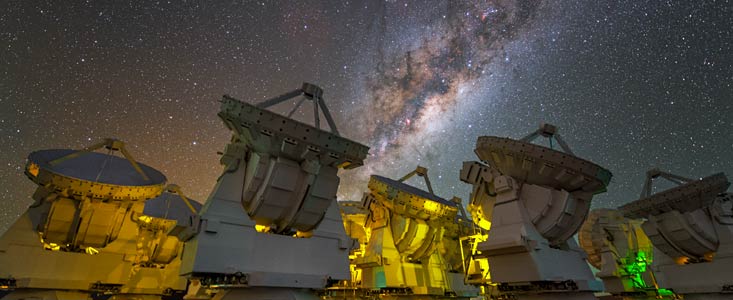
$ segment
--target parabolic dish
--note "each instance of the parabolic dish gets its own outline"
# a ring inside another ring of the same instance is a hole
[[[573,155],[554,150],[543,146],[507,138],[488,136],[483,136],[478,138],[475,152],[480,159],[504,174],[531,184],[549,186],[572,192],[580,190],[595,193],[604,192],[612,176],[611,172],[591,162],[584,160]]]
[[[49,184],[58,190],[68,190],[71,195],[86,195],[95,198],[130,199],[135,200],[152,198],[160,194],[167,178],[156,169],[143,164],[138,164],[148,177],[148,181],[135,169],[129,160],[115,156],[94,152],[90,152],[51,164],[54,160],[65,157],[78,151],[77,150],[63,149],[51,149],[32,152],[29,156],[26,168],[26,174],[35,182],[40,185],[45,185]]]
[[[343,168],[350,169],[361,166],[368,153],[369,147],[332,133],[298,121],[225,95],[222,100],[221,110],[218,115],[224,122],[228,128],[245,137],[244,139],[252,142],[250,146],[257,152],[287,153],[291,152],[301,154],[306,150],[321,153],[322,159],[333,162]],[[285,145],[281,143],[261,142],[259,136],[271,137],[275,140],[281,140]],[[282,151],[289,148],[298,149],[291,151]]]
[[[176,220],[179,225],[190,225],[190,217],[194,216],[194,214],[178,194],[169,192],[164,192],[160,195],[145,202],[143,214],[148,216],[172,220]],[[190,204],[193,206],[196,211],[200,211],[202,205],[192,199],[188,199]]]
[[[718,173],[698,180],[692,181],[664,191],[654,194],[650,196],[624,205],[619,208],[627,218],[644,218],[650,215],[656,215],[675,210],[682,212],[689,212],[707,206],[714,200],[716,196],[726,191],[731,184],[723,173]]]

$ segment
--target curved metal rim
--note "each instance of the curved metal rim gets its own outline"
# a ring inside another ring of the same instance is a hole
[[[231,103],[235,108],[223,106],[218,116],[230,127],[245,124],[247,128],[252,127],[268,129],[277,134],[306,144],[311,145],[344,155],[351,159],[355,165],[362,165],[368,154],[369,147],[358,142],[339,135],[311,125],[282,115],[277,113],[225,95],[223,99],[223,104]],[[299,127],[303,127],[305,131],[323,136],[334,142],[328,143],[320,143],[314,139],[306,140],[297,135],[287,132],[282,132],[276,128],[267,128],[259,119],[269,120],[274,119],[278,122],[291,122]],[[242,122],[242,112],[245,111],[255,117]],[[338,149],[333,146],[341,144],[345,149]]]
[[[150,216],[161,218],[166,214],[170,214],[166,219],[173,220],[186,218],[194,215],[185,204],[178,194],[167,191],[164,191],[159,195],[146,201],[143,210],[143,214]],[[191,204],[198,212],[203,205],[197,201],[189,198]]]
[[[491,161],[483,157],[481,157],[478,152],[480,148],[496,148],[508,152],[516,153],[529,156],[539,160],[548,162],[554,165],[570,169],[572,164],[586,166],[589,168],[574,168],[574,170],[582,173],[601,182],[604,187],[608,185],[612,175],[610,171],[594,163],[576,156],[565,153],[539,145],[508,138],[492,136],[482,136],[477,139],[476,153],[482,161]],[[498,146],[499,142],[510,146],[529,147],[549,152],[548,155],[538,156],[529,155],[528,151],[523,151],[502,146]],[[566,163],[568,161],[571,163]]]
[[[451,207],[456,207],[456,204],[452,202],[429,193],[428,192],[402,182],[398,181],[385,177],[377,175],[372,175],[370,180],[374,180],[406,193],[414,195],[418,197],[433,201]]]
[[[637,211],[650,208],[644,206],[653,206],[658,210],[663,210],[663,207],[655,206],[655,200],[660,200],[665,199],[665,203],[671,202],[673,203],[678,202],[683,198],[692,198],[684,192],[688,190],[694,191],[708,185],[712,186],[717,192],[713,193],[712,198],[721,193],[725,192],[730,185],[724,173],[718,173],[693,181],[653,194],[648,197],[639,199],[624,205],[619,208],[626,217],[639,217],[644,214]],[[703,201],[713,199],[702,199],[703,196],[710,196],[698,194],[688,201],[699,200],[701,201],[694,201],[702,205]],[[671,196],[677,194],[676,198]],[[645,202],[650,202],[645,205]]]

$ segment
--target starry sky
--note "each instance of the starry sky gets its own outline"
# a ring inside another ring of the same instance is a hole
[[[615,174],[607,193],[594,198],[594,207],[614,207],[638,198],[646,169],[656,166],[687,177],[700,177],[722,171],[733,175],[733,5],[730,1],[512,1],[508,0],[431,2],[420,1],[56,1],[8,0],[0,2],[0,233],[29,206],[34,185],[22,173],[28,152],[51,148],[82,148],[108,136],[123,139],[136,159],[164,172],[171,183],[178,183],[191,198],[204,201],[221,171],[216,152],[221,151],[231,135],[216,116],[222,93],[255,103],[299,87],[303,80],[319,84],[341,134],[372,147],[365,167],[343,173],[338,199],[358,200],[371,173],[397,178],[420,164],[427,167],[436,193],[444,198],[469,196],[469,187],[457,179],[462,160],[477,160],[473,152],[476,138],[482,134],[520,138],[546,121],[555,125],[576,154],[610,169]],[[297,119],[312,121],[311,109],[306,105],[295,115]],[[293,103],[272,108],[287,114]]]

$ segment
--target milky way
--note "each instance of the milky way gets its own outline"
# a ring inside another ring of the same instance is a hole
[[[582,0],[544,1],[428,1],[418,0],[358,1],[341,0],[303,1],[48,1],[0,0],[0,233],[28,208],[35,185],[22,174],[29,152],[52,148],[83,148],[109,136],[124,140],[136,159],[162,172],[193,199],[204,202],[222,171],[218,155],[232,136],[216,115],[222,93],[255,103],[299,87],[303,81],[319,84],[342,135],[371,147],[371,155],[361,168],[342,172],[339,199],[358,200],[370,173],[397,178],[419,165],[428,166],[432,184],[438,196],[468,198],[470,188],[457,179],[462,161],[477,159],[473,150],[478,135],[521,137],[542,122],[555,123],[576,154],[611,170],[615,174],[607,193],[594,197],[593,207],[614,207],[638,198],[645,171],[653,166],[687,177],[700,177],[717,172],[733,173],[733,100],[733,6],[730,1],[671,1],[622,0],[601,2]],[[295,114],[301,120],[312,118],[310,109]],[[291,107],[274,110],[287,114]]]
[[[367,165],[356,172],[345,174],[341,197],[352,198],[357,197],[369,174],[394,171],[393,162],[401,161],[400,167],[421,161],[432,165],[437,160],[442,160],[440,140],[447,123],[456,121],[446,112],[453,111],[458,103],[466,100],[465,95],[459,95],[459,88],[474,85],[475,81],[492,72],[489,68],[492,61],[506,59],[505,45],[531,29],[538,15],[545,5],[538,1],[506,1],[470,2],[451,1],[444,9],[443,13],[434,26],[423,35],[416,38],[416,45],[404,52],[385,55],[383,50],[378,51],[376,70],[366,80],[367,96],[357,114],[363,118],[357,119],[356,139],[370,142],[372,147]],[[388,36],[386,30],[388,19],[383,16],[379,19],[380,36]],[[405,173],[410,170],[398,170]]]

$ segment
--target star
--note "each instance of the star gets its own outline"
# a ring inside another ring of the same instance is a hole
[[[313,3],[259,3],[217,2],[202,7],[195,3],[118,1],[107,4],[93,1],[82,5],[6,1],[0,4],[0,175],[0,233],[28,208],[35,185],[23,175],[26,155],[35,150],[57,148],[81,149],[110,136],[125,140],[134,158],[163,172],[193,200],[204,202],[222,171],[218,156],[232,136],[217,116],[221,94],[257,103],[297,88],[306,80],[323,87],[325,100],[343,136],[372,147],[365,166],[340,173],[339,200],[359,200],[370,174],[399,178],[419,165],[427,166],[438,196],[469,198],[470,187],[457,179],[463,161],[478,159],[473,152],[478,135],[522,137],[543,122],[555,124],[577,155],[607,168],[615,174],[607,192],[594,198],[593,207],[615,207],[637,199],[647,169],[654,167],[695,179],[720,171],[733,175],[733,132],[729,118],[733,111],[733,57],[733,19],[728,3],[695,1],[665,2],[618,1],[601,4],[585,1],[501,1],[445,1],[429,5],[415,1],[382,1],[366,4],[356,1],[325,1]],[[303,122],[313,122],[312,110],[305,104],[292,115]],[[287,114],[294,106],[273,107],[277,113]]]

